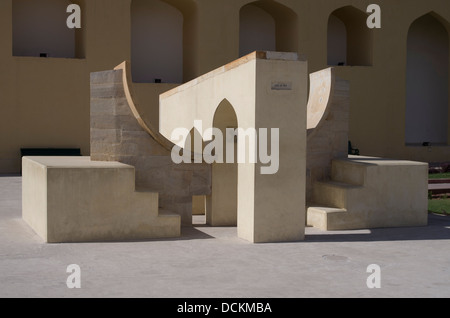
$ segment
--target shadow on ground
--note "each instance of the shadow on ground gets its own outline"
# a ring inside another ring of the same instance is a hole
[[[383,241],[421,240],[446,240],[450,239],[450,217],[433,214],[429,214],[428,222],[428,226],[418,227],[390,228],[385,228],[366,230],[362,233],[358,233],[359,231],[330,231],[326,232],[322,231],[315,233],[307,234],[305,240],[309,242],[334,242]]]

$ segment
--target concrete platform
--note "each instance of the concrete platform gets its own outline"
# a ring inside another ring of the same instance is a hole
[[[326,232],[306,227],[306,240],[298,243],[287,243],[251,244],[237,237],[237,231],[235,227],[214,228],[203,226],[182,229],[182,237],[174,239],[122,243],[46,244],[21,218],[21,177],[0,177],[0,297],[216,297],[220,298],[241,297],[297,298],[308,297],[450,297],[450,217],[430,215],[427,227]],[[78,264],[81,268],[81,289],[68,289],[66,285],[67,274],[66,269],[69,264]],[[381,268],[381,289],[370,289],[365,285],[369,274],[365,272],[370,264],[378,264]]]

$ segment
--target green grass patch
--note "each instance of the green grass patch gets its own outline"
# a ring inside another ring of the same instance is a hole
[[[428,201],[428,210],[433,213],[441,214],[446,215],[450,215],[450,199],[434,199]]]
[[[449,178],[450,180],[450,173],[437,173],[435,174],[429,174],[429,179],[445,179]]]

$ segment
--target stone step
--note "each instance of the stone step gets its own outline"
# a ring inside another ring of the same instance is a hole
[[[313,188],[313,201],[318,203],[322,205],[340,208],[344,209],[347,208],[347,202],[348,192],[350,191],[362,189],[364,187],[346,183],[334,181],[324,181],[320,182],[315,182]]]
[[[335,225],[340,217],[344,214],[348,214],[346,209],[330,207],[319,205],[314,203],[307,206],[307,226],[312,226],[321,230],[325,231],[334,229]]]
[[[363,229],[367,228],[367,221],[365,218],[364,213],[357,213],[354,211],[348,211],[347,209],[343,209],[332,207],[324,206],[315,204],[311,204],[307,209],[307,225],[312,226],[321,230],[327,231],[350,230]]]
[[[142,186],[137,186],[136,184],[135,189],[135,193],[140,196],[145,198],[148,201],[149,211],[152,211],[152,214],[156,212],[156,216],[158,216],[159,202],[159,193],[155,191],[152,189]]]
[[[161,217],[180,217],[180,215],[168,210],[163,209],[159,209],[159,213],[158,216]]]
[[[369,165],[358,162],[353,161],[350,159],[336,159],[332,161],[331,179],[335,181],[349,184],[362,186],[366,183],[366,171]]]
[[[92,161],[90,157],[23,157],[23,200],[22,217],[46,242],[53,243],[143,240],[155,238],[180,236],[181,221],[179,216],[164,214],[160,217],[158,209],[159,194],[141,189],[136,190],[135,181],[135,167],[123,163],[106,161]]]

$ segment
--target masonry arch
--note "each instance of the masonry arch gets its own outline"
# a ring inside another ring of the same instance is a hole
[[[80,48],[82,40],[81,35],[82,29],[69,29],[66,25],[68,15],[67,8],[72,2],[67,0],[13,0],[12,5],[13,37],[13,56],[47,57],[56,58],[80,58],[84,57],[84,53]]]
[[[226,98],[233,107],[242,133],[238,135],[237,146],[246,152],[241,155],[243,163],[238,163],[237,204],[237,228],[238,236],[252,242],[285,241],[298,240],[304,238],[305,214],[305,197],[297,194],[305,188],[306,163],[306,122],[304,121],[306,108],[306,85],[307,63],[299,60],[291,54],[278,54],[274,56],[260,52],[256,52],[243,59],[239,59],[227,67],[219,68],[196,79],[195,84],[189,83],[177,87],[160,95],[160,133],[170,140],[174,129],[182,127],[190,131],[197,121],[201,120],[203,129],[212,128],[218,105]],[[277,74],[283,74],[282,80],[286,83],[286,88],[293,88],[288,94],[273,84],[273,68],[277,68]],[[206,141],[211,140],[211,136],[207,132],[202,136]],[[265,132],[270,132],[271,139],[263,138]],[[266,162],[268,151],[273,159]],[[184,143],[183,139],[175,141],[179,144]],[[284,108],[280,111],[279,104]],[[277,131],[276,127],[283,127]]]
[[[213,127],[219,129],[222,133],[223,154],[217,154],[222,157],[224,163],[213,163],[211,168],[212,170],[212,194],[207,197],[206,223],[213,226],[237,226],[237,208],[238,192],[237,187],[238,183],[237,140],[234,136],[226,132],[227,128],[237,129],[238,125],[238,121],[236,113],[232,105],[227,99],[223,99],[215,111],[213,122]],[[233,163],[227,163],[227,149],[233,149],[234,157]]]
[[[298,44],[297,16],[294,11],[289,8],[274,1],[260,0],[248,4],[243,6],[240,11],[240,32],[239,55],[243,56],[257,50],[262,51],[271,51],[294,52],[298,51]]]
[[[330,15],[328,20],[327,39],[327,63],[331,66],[343,65],[360,66],[371,66],[373,56],[373,39],[372,30],[367,27],[367,14],[360,10],[352,6],[346,6],[333,11]]]
[[[435,13],[428,13],[415,20],[409,28],[407,42],[407,60],[406,83],[407,88],[406,101],[406,123],[405,132],[406,144],[448,144],[449,131],[449,24]]]

